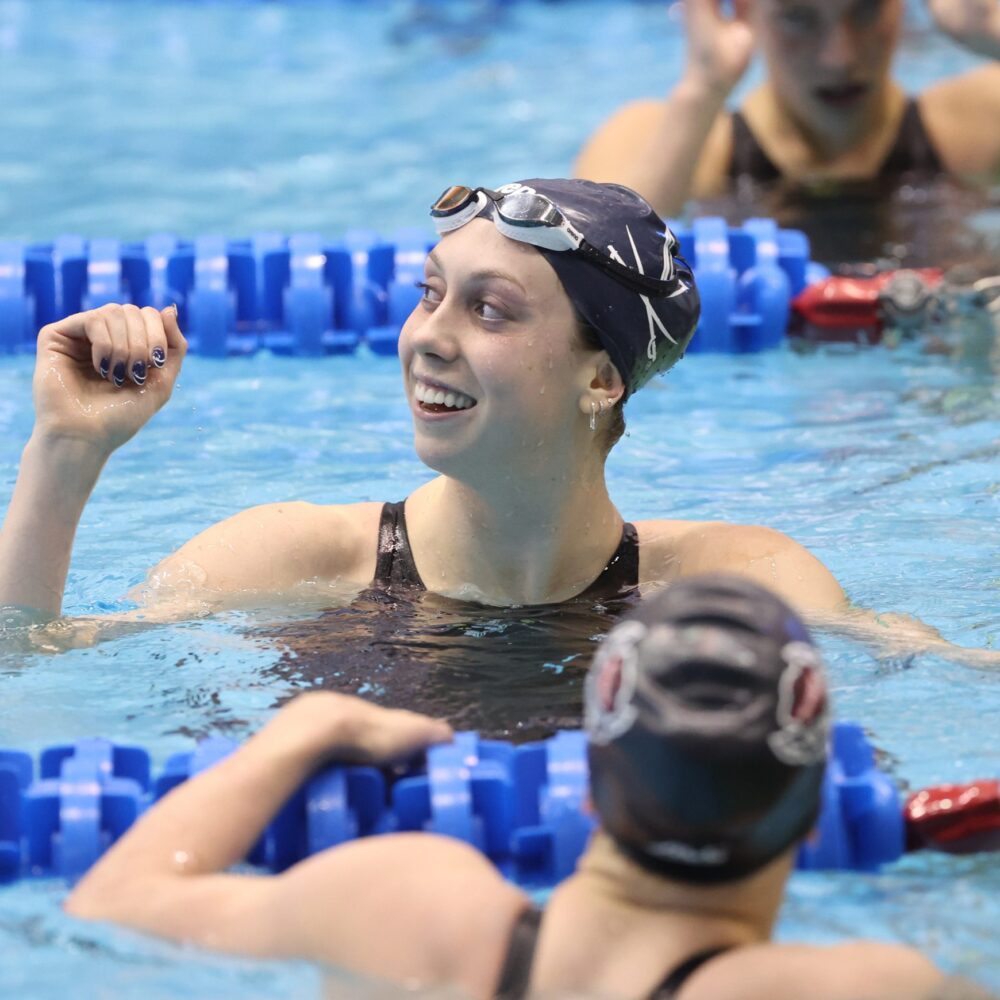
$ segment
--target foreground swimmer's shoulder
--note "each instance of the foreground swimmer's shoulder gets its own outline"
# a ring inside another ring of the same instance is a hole
[[[725,996],[739,997],[744,1000],[799,1000],[803,997],[820,1000],[923,1000],[944,980],[941,972],[917,951],[906,946],[872,941],[853,941],[833,946],[818,946],[795,944],[762,944],[740,947],[713,959],[691,977],[684,989],[685,1000],[707,1000]]]
[[[703,573],[732,572],[744,575],[771,588],[800,611],[843,610],[848,604],[842,588],[824,564],[801,545],[783,533],[763,526],[707,522],[652,520],[637,523],[641,551],[640,580],[645,584]]]
[[[381,504],[320,505],[297,501],[260,505],[243,511],[202,531],[152,570],[146,589],[168,590],[181,586],[218,594],[229,594],[238,592],[279,593],[307,581],[342,580],[346,582],[367,583],[374,565],[376,536]]]

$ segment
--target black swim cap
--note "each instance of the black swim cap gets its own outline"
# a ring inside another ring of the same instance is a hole
[[[579,179],[529,179],[517,183],[549,198],[582,233],[588,243],[647,276],[672,279],[667,294],[653,296],[630,289],[583,256],[570,251],[538,250],[550,263],[581,318],[594,329],[626,385],[626,397],[679,360],[693,334],[700,314],[700,302],[690,267],[677,254],[679,245],[670,230],[646,201],[628,187]]]
[[[610,632],[599,649],[586,683],[586,727],[588,731],[591,792],[602,825],[624,852],[649,870],[675,880],[703,883],[737,880],[763,867],[809,833],[818,816],[829,725],[825,676],[819,655],[800,619],[781,599],[743,577],[710,574],[679,582],[647,602]]]

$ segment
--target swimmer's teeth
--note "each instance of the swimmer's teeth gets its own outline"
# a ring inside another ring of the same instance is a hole
[[[474,400],[460,392],[438,390],[417,382],[415,388],[415,396],[419,402],[431,405],[442,405],[452,409],[466,409],[474,405]]]

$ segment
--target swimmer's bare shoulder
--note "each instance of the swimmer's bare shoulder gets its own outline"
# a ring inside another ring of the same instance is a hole
[[[992,183],[1000,179],[1000,130],[996,127],[1000,116],[1000,65],[994,63],[980,67],[958,76],[945,79],[927,88],[920,96],[920,108],[928,132],[950,173],[972,181]]]
[[[797,609],[804,612],[843,611],[849,606],[843,589],[823,563],[800,544],[781,532],[766,527],[703,521],[649,520],[636,523],[640,546],[640,584],[654,584],[700,573],[731,572],[745,575],[773,589]]]
[[[339,583],[360,587],[369,583],[374,575],[379,516],[383,504],[370,502],[341,505],[320,505],[298,501],[263,505],[247,509],[202,531],[152,570],[146,583],[130,595],[148,605],[167,604],[179,593],[199,595],[213,606],[226,605],[228,597],[247,593],[281,595],[307,583]]]
[[[716,1000],[720,997],[737,995],[743,1000],[797,1000],[805,996],[813,1000],[911,1000],[927,996],[944,978],[933,964],[913,949],[901,945],[871,941],[852,941],[833,946],[817,946],[793,944],[761,944],[741,947],[709,961],[685,983],[684,996],[690,1000]]]

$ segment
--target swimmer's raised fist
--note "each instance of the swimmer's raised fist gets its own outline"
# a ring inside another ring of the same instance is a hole
[[[754,47],[753,35],[745,16],[746,0],[735,0],[733,15],[728,15],[723,9],[721,0],[684,0],[683,9],[687,40],[687,66],[685,74],[688,79],[712,90],[728,94],[745,73],[752,58]]]
[[[33,390],[36,415],[36,433],[84,441],[109,454],[130,438],[169,400],[187,350],[187,343],[178,326],[175,306],[159,311],[150,307],[110,304],[94,310],[78,313],[46,326],[39,332]]]
[[[928,7],[939,29],[968,49],[991,58],[1000,58],[1000,0],[928,0]]]

